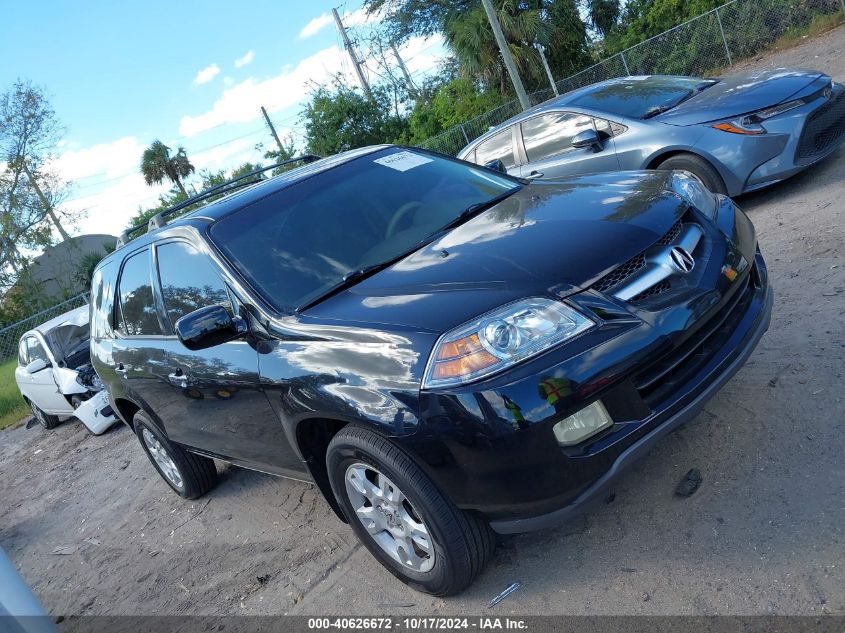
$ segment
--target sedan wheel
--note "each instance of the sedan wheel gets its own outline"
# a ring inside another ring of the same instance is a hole
[[[31,409],[34,416],[41,426],[45,429],[50,430],[56,427],[59,423],[59,416],[47,414],[33,403],[30,403]]]

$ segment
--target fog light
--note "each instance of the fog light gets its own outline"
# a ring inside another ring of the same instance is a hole
[[[553,428],[554,434],[559,444],[566,446],[576,444],[597,433],[611,426],[613,422],[601,401],[597,401],[559,422]]]

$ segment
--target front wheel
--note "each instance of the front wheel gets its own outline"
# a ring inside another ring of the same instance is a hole
[[[58,416],[47,414],[36,405],[34,403],[30,402],[31,409],[35,417],[43,428],[47,430],[53,429],[59,424],[60,420]]]
[[[212,459],[194,454],[171,442],[144,413],[139,411],[133,418],[134,428],[142,446],[150,461],[164,480],[177,494],[186,499],[196,499],[214,487],[217,479],[217,471]]]
[[[347,426],[335,435],[328,447],[327,464],[332,489],[355,533],[377,560],[403,582],[420,591],[439,596],[452,595],[465,589],[477,576],[486,564],[494,549],[494,538],[488,524],[479,516],[461,511],[442,495],[433,483],[408,455],[389,441],[366,429]]]
[[[727,195],[727,188],[719,172],[706,160],[696,155],[688,153],[681,153],[673,156],[662,162],[657,168],[661,170],[684,170],[689,172],[696,176],[707,189],[714,193]]]

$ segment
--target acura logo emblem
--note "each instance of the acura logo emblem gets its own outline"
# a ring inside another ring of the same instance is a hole
[[[677,270],[683,273],[689,273],[694,268],[695,262],[693,258],[685,249],[676,246],[671,249],[670,254],[670,258],[673,265]]]

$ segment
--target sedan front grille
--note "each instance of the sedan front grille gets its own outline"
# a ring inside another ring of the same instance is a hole
[[[835,146],[845,133],[845,90],[841,90],[834,98],[828,101],[810,114],[805,122],[797,148],[795,159],[798,163],[809,162],[822,155]]]
[[[644,255],[640,253],[615,269],[603,277],[592,286],[597,290],[603,292],[620,284],[637,271],[645,267],[646,263]]]

